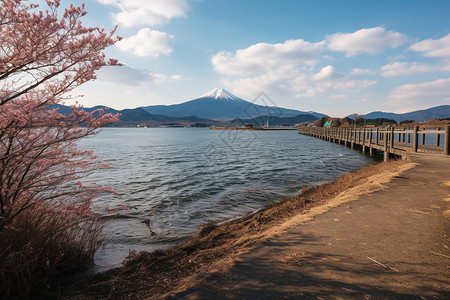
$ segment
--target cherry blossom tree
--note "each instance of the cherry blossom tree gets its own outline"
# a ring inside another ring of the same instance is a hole
[[[84,6],[78,7],[71,5],[63,10],[60,0],[47,0],[45,12],[37,5],[23,0],[1,0],[0,5],[0,233],[19,216],[28,210],[38,208],[43,213],[57,212],[72,222],[82,222],[83,218],[91,217],[91,201],[98,193],[109,189],[92,184],[84,185],[80,182],[81,178],[98,168],[105,167],[92,151],[77,148],[77,141],[95,133],[101,127],[117,120],[118,116],[105,113],[102,109],[87,113],[80,105],[71,106],[73,111],[68,115],[59,113],[55,105],[74,98],[69,94],[74,88],[95,78],[95,71],[106,65],[118,65],[117,60],[105,61],[105,56],[102,51],[107,47],[114,44],[119,38],[114,36],[115,30],[108,32],[100,28],[87,28],[82,25],[81,19],[86,13]]]

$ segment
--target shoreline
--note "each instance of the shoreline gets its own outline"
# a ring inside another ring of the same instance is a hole
[[[388,163],[376,163],[345,174],[331,182],[306,188],[300,195],[289,198],[285,198],[270,204],[258,211],[234,220],[223,222],[219,225],[211,223],[204,224],[199,230],[198,234],[179,246],[163,251],[134,253],[124,261],[123,267],[105,272],[97,275],[86,284],[67,291],[67,295],[87,298],[124,297],[124,296],[161,298],[188,288],[209,274],[225,270],[231,267],[238,256],[248,252],[264,241],[285,232],[288,228],[305,222],[343,203],[355,200],[358,196],[370,193],[381,189],[393,178],[408,169],[413,168],[415,164],[403,161],[393,161]]]
[[[299,128],[289,127],[268,127],[270,128],[262,127],[253,127],[249,128],[243,127],[211,127],[210,130],[239,130],[262,131],[278,131],[293,130],[297,131],[298,129]]]

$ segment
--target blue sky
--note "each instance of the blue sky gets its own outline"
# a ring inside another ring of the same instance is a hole
[[[175,104],[199,97],[213,88],[224,88],[245,100],[252,101],[262,90],[279,106],[307,111],[312,110],[335,116],[343,116],[356,112],[362,114],[376,110],[404,112],[450,103],[450,1],[416,1],[408,0],[388,1],[260,0],[86,0],[85,4],[88,12],[84,20],[85,25],[109,28],[118,25],[118,35],[124,37],[122,41],[106,50],[107,56],[119,59],[125,66],[104,68],[99,72],[97,80],[79,88],[76,92],[85,95],[79,102],[88,107],[100,104],[118,109],[160,104]],[[83,1],[73,1],[78,5]]]

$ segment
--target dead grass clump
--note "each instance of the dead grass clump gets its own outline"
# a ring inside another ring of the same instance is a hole
[[[278,260],[282,263],[288,265],[296,264],[300,264],[312,258],[315,255],[313,255],[309,253],[300,252],[298,253],[293,253],[279,258]]]
[[[200,225],[199,231],[198,233],[200,237],[203,237],[211,232],[217,228],[217,225],[212,222],[207,222],[209,223],[206,223],[201,226]]]
[[[90,218],[72,217],[64,216],[57,212],[49,212],[43,207],[29,209],[14,219],[12,223],[4,228],[0,233],[0,298],[8,299],[19,298],[30,298],[39,297],[43,291],[55,288],[62,279],[87,267],[91,261],[95,252],[100,247],[102,226],[96,221]]]
[[[304,213],[313,207],[325,203],[345,190],[367,182],[369,177],[387,171],[392,171],[403,165],[404,161],[390,161],[392,162],[372,165],[344,175],[329,183],[303,189],[301,193],[295,197],[282,199],[278,202],[268,204],[265,208],[254,214],[246,216],[241,219],[219,225],[209,223],[200,228],[198,236],[181,245],[165,251],[159,251],[151,253],[143,252],[134,255],[125,261],[123,267],[112,272],[107,276],[98,277],[88,288],[88,293],[97,297],[110,297],[114,298],[129,297],[159,297],[166,291],[181,285],[184,279],[190,276],[204,274],[213,263],[237,253],[248,250],[264,238],[264,233],[278,225],[289,220],[294,216]],[[291,260],[300,261],[306,257],[298,255],[287,259]],[[102,293],[107,290],[107,294]]]

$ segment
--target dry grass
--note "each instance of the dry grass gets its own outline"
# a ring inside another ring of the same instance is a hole
[[[300,264],[303,262],[308,260],[314,256],[315,255],[313,255],[309,253],[300,252],[298,253],[293,253],[285,256],[278,259],[281,263],[288,265],[296,264]]]
[[[18,299],[40,297],[43,291],[57,288],[58,282],[66,276],[80,271],[87,267],[91,261],[95,252],[100,245],[102,226],[97,221],[86,218],[67,218],[56,212],[49,213],[43,207],[30,209],[17,217],[13,223],[3,229],[0,233],[0,299]]]
[[[344,175],[329,183],[304,189],[301,194],[295,197],[283,199],[277,203],[272,203],[262,210],[254,214],[235,221],[220,225],[208,223],[199,230],[199,235],[183,244],[166,251],[142,252],[129,256],[122,268],[110,271],[96,278],[87,289],[80,292],[76,296],[99,298],[120,298],[133,297],[144,298],[149,297],[156,298],[163,297],[165,293],[178,287],[188,286],[209,272],[217,271],[224,266],[217,261],[231,260],[232,257],[249,250],[267,237],[267,232],[274,232],[273,228],[288,223],[296,216],[301,215],[322,204],[327,203],[341,193],[355,186],[367,184],[371,177],[384,172],[394,172],[406,163],[402,161],[390,161],[392,162],[372,165]],[[302,255],[288,258],[287,261],[300,261],[307,258]]]

